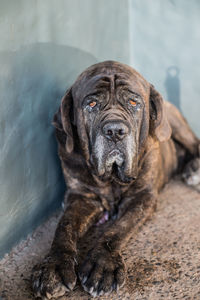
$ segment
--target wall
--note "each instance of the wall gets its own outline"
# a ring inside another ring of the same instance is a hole
[[[130,32],[130,41],[131,53],[130,64],[140,71],[162,94],[165,98],[176,104],[186,117],[193,129],[200,138],[200,124],[199,120],[200,104],[199,98],[200,94],[200,86],[199,82],[200,74],[200,55],[200,29],[199,31],[200,21],[199,15],[200,7],[200,1],[196,0],[189,1],[185,0],[129,0]]]
[[[198,29],[200,24],[198,13],[200,4],[198,0],[83,0],[35,0],[31,1],[21,0],[0,1],[0,106],[0,256],[7,251],[21,238],[26,236],[30,232],[53,211],[60,206],[65,188],[57,154],[56,144],[51,123],[52,117],[58,106],[63,93],[72,83],[80,72],[88,66],[99,61],[111,59],[130,64],[143,74],[163,95],[178,106],[186,116],[198,135],[200,127],[198,117],[200,106],[198,99],[200,92],[199,79],[199,41],[200,33]]]

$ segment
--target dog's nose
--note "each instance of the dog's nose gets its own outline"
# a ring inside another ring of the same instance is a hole
[[[128,126],[122,122],[120,121],[110,121],[112,122],[107,122],[107,123],[103,125],[102,130],[104,136],[108,139],[112,140],[116,142],[117,140],[121,140],[128,134],[129,130]]]

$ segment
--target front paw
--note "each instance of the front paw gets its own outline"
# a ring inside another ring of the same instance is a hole
[[[66,255],[62,259],[52,256],[46,257],[42,263],[37,265],[33,269],[31,278],[33,290],[36,297],[40,297],[44,299],[46,298],[50,299],[53,297],[59,297],[64,295],[68,291],[73,289],[76,283],[75,264],[75,259],[71,256]]]
[[[82,265],[79,271],[79,277],[84,290],[91,294],[94,298],[98,295],[108,294],[115,290],[116,290],[124,284],[125,276],[125,268],[122,257],[116,252],[112,252],[108,250],[103,247],[99,247],[89,251],[86,259]]]

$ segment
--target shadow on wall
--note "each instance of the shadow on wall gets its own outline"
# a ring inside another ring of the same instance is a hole
[[[0,75],[1,102],[0,119],[0,187],[1,191],[0,200],[0,256],[10,249],[21,237],[25,237],[30,232],[53,210],[61,204],[65,187],[57,154],[57,149],[53,127],[51,124],[52,118],[60,103],[61,98],[65,91],[72,83],[80,72],[88,66],[97,62],[94,56],[81,50],[66,46],[61,46],[49,43],[42,43],[29,46],[21,49],[15,52],[0,52],[0,59],[1,66]]]
[[[178,67],[174,66],[171,66],[167,69],[165,82],[165,86],[167,93],[167,100],[169,100],[171,102],[181,111],[180,92],[180,82],[179,75],[180,71]]]

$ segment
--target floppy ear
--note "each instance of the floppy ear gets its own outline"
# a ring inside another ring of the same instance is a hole
[[[72,152],[74,147],[73,134],[71,120],[73,116],[72,117],[73,102],[71,90],[71,88],[70,88],[63,97],[61,101],[61,105],[58,111],[54,116],[52,124],[59,130],[62,131],[64,131],[66,135],[66,150],[69,154],[70,153]]]
[[[164,103],[164,102],[161,95],[157,92],[153,85],[151,85],[150,88],[150,97],[149,101],[150,107],[150,130],[158,139],[161,142],[165,141],[169,139],[171,135],[171,128],[168,122],[165,110]]]

